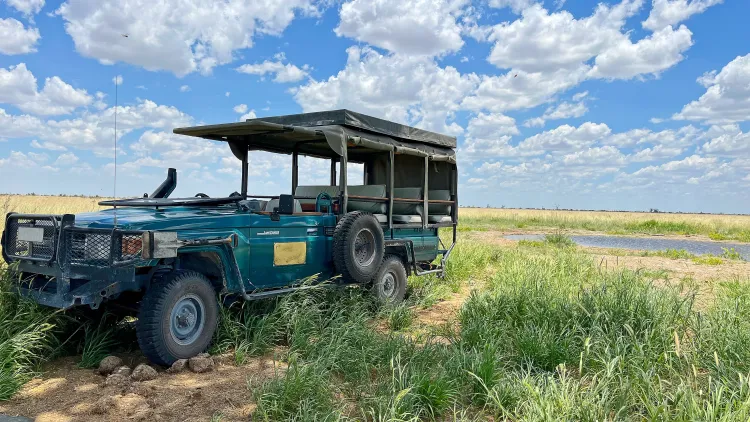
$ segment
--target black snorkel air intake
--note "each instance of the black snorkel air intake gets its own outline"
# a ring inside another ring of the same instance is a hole
[[[168,198],[171,193],[175,190],[177,183],[177,172],[175,168],[169,168],[168,171],[167,176],[163,183],[148,197],[151,198]]]

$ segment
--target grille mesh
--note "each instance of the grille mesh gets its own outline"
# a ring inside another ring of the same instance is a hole
[[[53,221],[49,218],[33,218],[19,217],[9,219],[6,231],[7,236],[6,245],[8,249],[7,254],[15,257],[51,260],[54,254],[56,230]],[[18,231],[20,227],[35,228],[41,228],[43,231],[43,238],[42,242],[31,242],[18,239]]]
[[[66,262],[70,264],[74,264],[96,266],[105,266],[109,264],[111,237],[111,233],[88,233],[72,231],[67,231],[65,235],[67,243],[67,256]]]
[[[109,265],[110,259],[110,250],[113,255],[113,262],[126,261],[139,258],[141,253],[141,234],[125,234],[115,233],[116,239],[114,246],[114,250],[111,250],[112,244],[112,232],[103,232],[99,233],[91,232],[67,231],[65,235],[67,243],[67,257],[66,261],[70,264],[94,266],[105,266]]]

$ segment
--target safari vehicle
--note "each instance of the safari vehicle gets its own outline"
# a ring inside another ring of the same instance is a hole
[[[127,306],[137,313],[136,332],[141,351],[156,364],[169,365],[178,359],[192,357],[207,348],[216,329],[221,298],[234,297],[252,301],[306,288],[299,280],[312,277],[337,283],[354,283],[370,287],[379,300],[397,302],[404,298],[408,275],[442,274],[456,241],[457,201],[456,139],[345,110],[338,110],[249,120],[244,122],[174,129],[174,133],[227,143],[242,165],[241,189],[226,197],[211,198],[201,192],[192,198],[169,199],[178,181],[175,169],[169,169],[166,180],[150,195],[140,198],[103,201],[100,205],[113,207],[99,212],[71,215],[44,215],[8,214],[2,240],[3,257],[19,273],[19,292],[43,305],[60,308],[88,306],[94,309],[109,305]],[[273,197],[249,193],[249,155],[254,150],[291,155],[291,192]],[[297,165],[301,155],[330,159],[330,183],[326,185],[301,185]],[[365,174],[362,183],[347,180],[347,165],[362,162]],[[453,228],[452,243],[446,247],[438,235],[439,228]]]

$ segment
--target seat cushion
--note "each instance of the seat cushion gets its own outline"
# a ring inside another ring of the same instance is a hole
[[[278,208],[279,204],[279,199],[272,199],[267,202],[265,206],[264,211],[269,212],[273,212],[274,208]],[[302,211],[301,205],[299,201],[298,200],[294,200],[294,212],[297,213],[301,213]]]
[[[355,199],[350,199],[348,202],[347,212],[356,211],[363,211],[375,214],[385,214],[387,208],[385,202],[373,202],[359,201]],[[385,198],[386,196],[386,192],[385,185],[356,185],[347,187],[349,195]]]
[[[452,220],[451,216],[432,215],[428,215],[428,222],[433,224],[440,223],[450,223],[453,221]]]
[[[244,200],[239,202],[239,206],[244,209],[248,211],[254,212],[263,211],[268,201],[262,200],[252,199],[250,200]]]
[[[423,207],[421,204],[393,202],[393,214],[404,215],[423,215]],[[408,188],[394,188],[394,198],[411,199],[422,199],[422,188],[416,187],[412,187]]]
[[[393,222],[399,224],[422,224],[422,217],[419,215],[393,215],[392,218]]]
[[[451,205],[443,204],[429,204],[428,210],[430,215],[451,215]],[[428,198],[431,200],[451,200],[450,190],[428,190]]]

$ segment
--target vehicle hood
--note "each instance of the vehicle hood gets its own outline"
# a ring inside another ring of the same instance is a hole
[[[115,209],[110,209],[89,213],[75,214],[75,226],[93,228],[113,228],[116,224],[118,229],[127,230],[176,230],[207,229],[237,227],[239,223],[238,219],[251,217],[246,213],[240,213],[236,208],[230,207],[173,207],[158,209],[151,207],[122,207]]]

